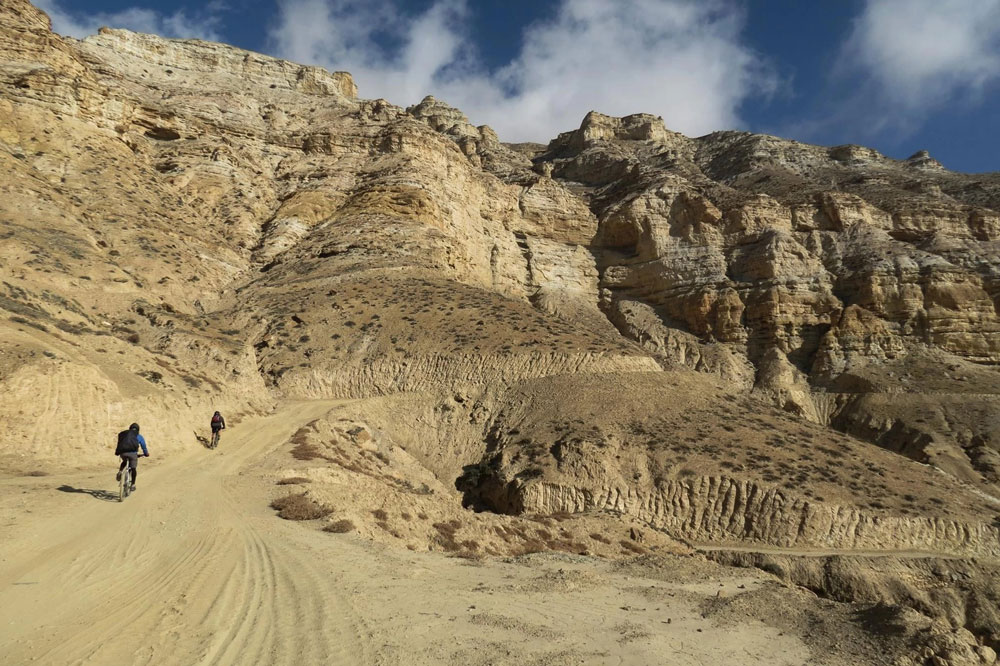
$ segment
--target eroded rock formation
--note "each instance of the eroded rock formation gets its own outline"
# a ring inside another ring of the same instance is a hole
[[[725,131],[694,139],[670,131],[653,115],[612,118],[595,112],[547,145],[511,144],[433,96],[407,109],[361,97],[349,74],[302,66],[219,44],[169,40],[112,29],[81,41],[53,35],[46,16],[22,0],[0,6],[0,263],[0,375],[3,464],[20,471],[57,459],[83,465],[105,457],[108,434],[137,417],[170,450],[194,445],[198,423],[215,407],[234,413],[265,409],[277,399],[411,397],[397,421],[428,436],[422,442],[388,422],[379,427],[408,445],[446,489],[501,511],[613,511],[686,538],[807,547],[934,550],[992,556],[998,553],[996,492],[1000,476],[1000,317],[1000,177],[951,173],[923,153],[901,162],[856,145],[825,148],[767,136]],[[53,446],[69,428],[74,441]]]

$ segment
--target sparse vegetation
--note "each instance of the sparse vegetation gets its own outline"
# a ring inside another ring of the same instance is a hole
[[[152,383],[156,383],[157,384],[162,383],[163,374],[156,371],[148,370],[138,371],[137,375],[138,374]]]
[[[332,509],[322,506],[310,498],[304,492],[275,499],[271,503],[271,507],[277,510],[279,517],[288,520],[300,521],[305,520],[313,520],[325,517],[331,513]]]
[[[43,332],[48,332],[49,329],[44,325],[38,322],[31,320],[25,318],[25,317],[15,315],[8,318],[14,322],[32,327]]]
[[[641,546],[631,541],[627,540],[621,540],[619,543],[623,549],[639,555],[647,553],[647,550]]]
[[[277,485],[297,485],[301,484],[310,483],[310,479],[303,477],[297,477],[288,477],[281,479],[277,481]]]
[[[326,532],[335,533],[347,533],[355,530],[356,528],[353,522],[348,519],[341,519],[327,525],[322,529]]]

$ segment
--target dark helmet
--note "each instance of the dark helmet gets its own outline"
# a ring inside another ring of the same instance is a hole
[[[139,424],[135,423],[132,423],[129,427],[130,430],[133,430],[138,433],[140,429]]]
[[[219,411],[215,411],[214,414],[215,415],[221,415]]]

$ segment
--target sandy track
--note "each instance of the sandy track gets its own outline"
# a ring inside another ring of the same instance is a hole
[[[77,504],[69,517],[55,519],[48,529],[5,553],[0,577],[5,602],[0,609],[1,651],[21,663],[36,655],[43,663],[253,663],[278,663],[295,657],[315,662],[366,654],[356,615],[338,590],[324,583],[291,545],[269,540],[245,514],[236,482],[240,469],[274,443],[284,441],[301,421],[322,414],[330,404],[299,405],[244,432],[241,446],[215,452],[200,452],[158,467],[141,462],[137,493],[120,505],[98,491],[79,494],[92,501]],[[231,429],[226,440],[235,440],[237,429]],[[109,491],[113,486],[113,476],[103,483]],[[155,438],[151,438],[151,452],[156,455]]]
[[[275,518],[266,501],[275,493],[263,460],[268,451],[285,441],[300,425],[336,407],[336,402],[291,404],[272,416],[248,421],[226,432],[218,451],[196,451],[172,461],[142,460],[137,493],[121,504],[112,500],[113,470],[64,477],[0,479],[0,530],[0,650],[5,663],[98,664],[329,664],[540,663],[802,664],[810,655],[799,639],[760,625],[718,627],[702,617],[697,603],[718,594],[736,595],[767,584],[758,572],[735,573],[723,579],[696,575],[645,578],[627,575],[610,563],[570,556],[540,555],[517,562],[475,563],[428,553],[389,550],[350,536],[332,535]],[[150,436],[151,452],[156,455],[156,439]]]

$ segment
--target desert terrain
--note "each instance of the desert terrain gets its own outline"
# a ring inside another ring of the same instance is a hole
[[[80,41],[55,35],[45,14],[23,0],[0,7],[0,631],[0,651],[10,663],[713,664],[862,664],[979,666],[997,663],[1000,623],[1000,175],[951,173],[924,152],[898,161],[861,146],[822,147],[742,131],[683,137],[645,113],[618,119],[595,112],[547,144],[510,144],[433,96],[407,109],[363,97],[351,77],[218,44],[109,30]],[[152,455],[140,462],[137,494],[119,504],[114,489],[114,434],[139,421]],[[206,449],[208,417],[218,408],[229,422],[218,450]]]

